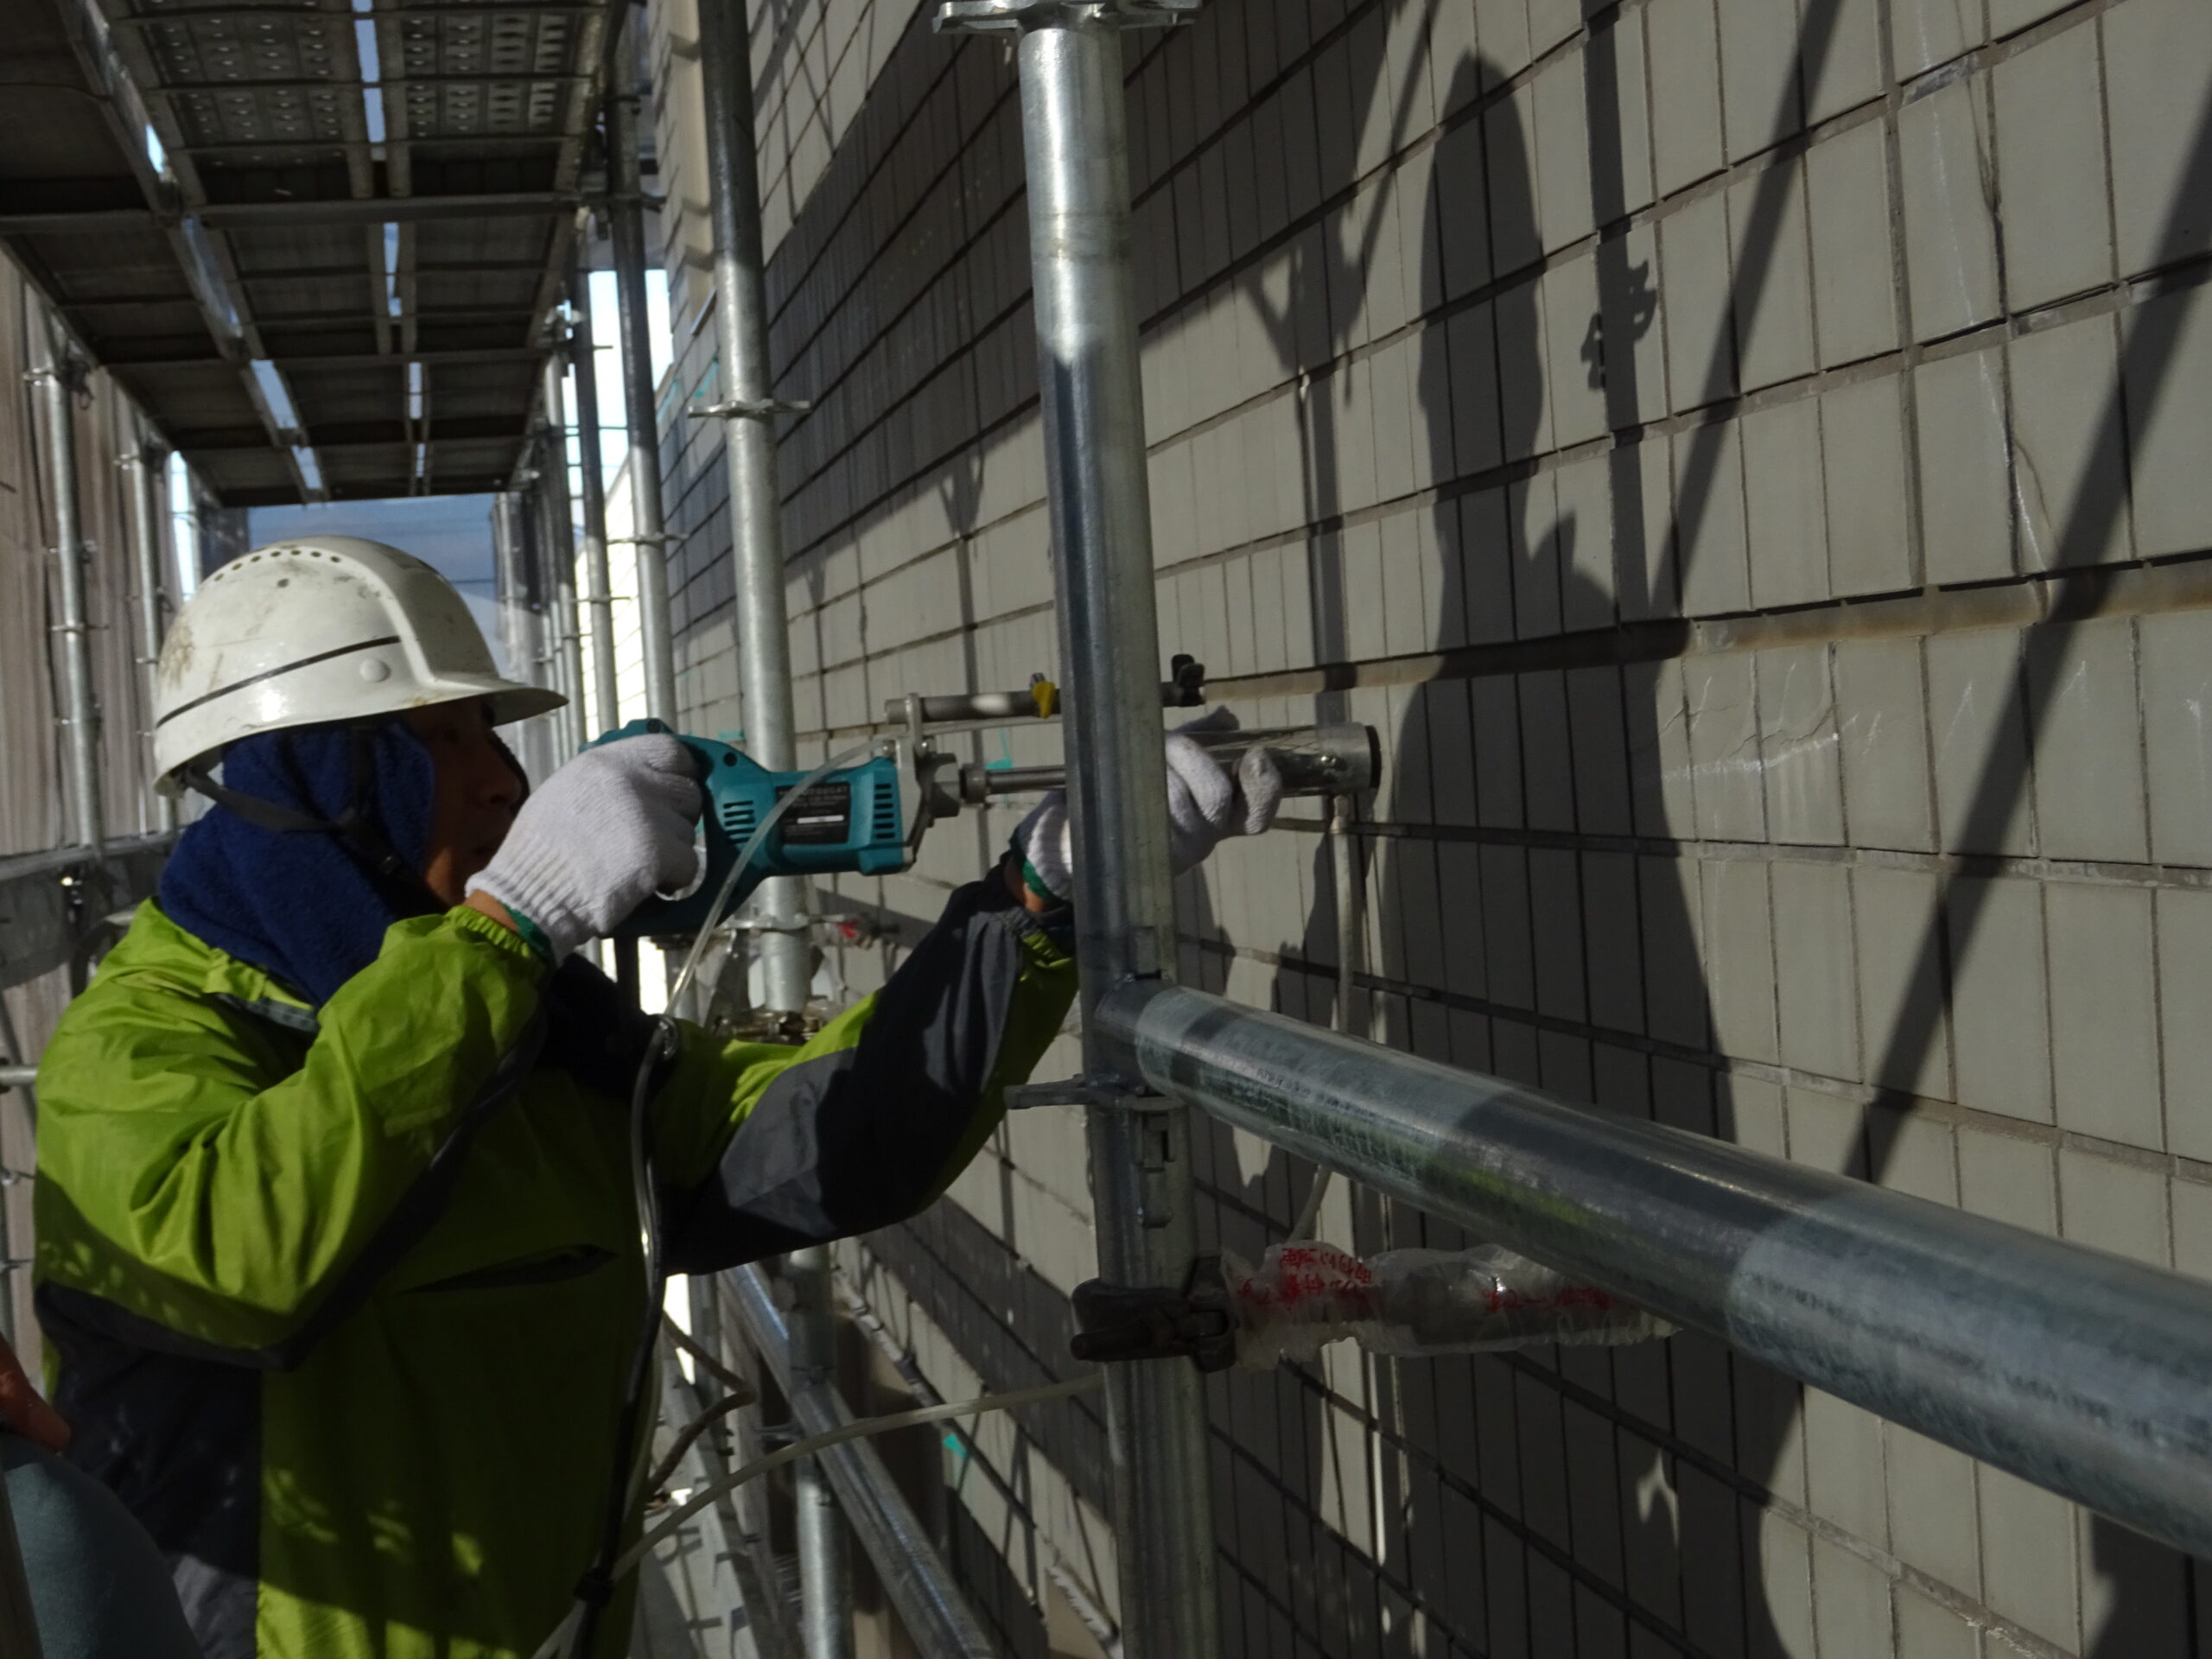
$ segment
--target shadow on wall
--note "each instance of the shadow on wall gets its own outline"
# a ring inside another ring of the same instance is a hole
[[[1224,1596],[1267,1604],[1336,1652],[1414,1652],[1408,1604],[1485,1655],[1812,1654],[1810,1565],[1804,1529],[1766,1513],[1770,1500],[1808,1508],[1800,1385],[1700,1336],[1659,1345],[1285,1372],[1218,1385],[1215,1419],[1253,1450],[1230,1453],[1222,1526],[1268,1532],[1276,1499],[1372,1540],[1382,1597],[1359,1581],[1371,1568],[1313,1533],[1312,1573],[1278,1573],[1257,1557],[1309,1550],[1279,1538],[1228,1544]],[[1435,817],[1444,832],[1371,836],[1382,976],[1450,988],[1454,1008],[1417,1024],[1405,999],[1376,990],[1353,1022],[1389,1043],[1725,1139],[1740,1138],[1730,1072],[1712,1064],[1590,1045],[1573,1027],[1646,1033],[1662,1047],[1718,1058],[1693,909],[1724,907],[1733,872],[1709,866],[1694,891],[1662,844],[1675,836],[1658,800],[1622,799],[1601,780],[1624,773],[1649,788],[1660,749],[1656,669],[1535,672],[1416,690],[1389,754],[1402,817]],[[1430,518],[1442,584],[1427,600],[1438,647],[1679,612],[1674,549],[1694,548],[1723,477],[1723,426],[1701,427],[1672,458],[1662,436],[1608,455],[1607,523],[1585,529],[1569,504],[1532,540],[1554,479],[1516,465],[1548,446],[1533,167],[1510,105],[1487,115],[1488,168],[1438,168],[1424,217],[1418,396],[1439,492]],[[2188,1652],[2189,1563],[2120,1526],[2093,1518],[2087,1538],[2104,1606],[2088,1650],[2097,1659]],[[1640,423],[1635,342],[1654,326],[1656,275],[1618,237],[1601,245],[1583,362],[1616,433]],[[1909,1079],[1942,1036],[1951,967],[1974,943],[1982,887],[1945,882],[1925,924],[1909,996],[1872,1077]],[[1993,850],[2024,794],[2040,715],[2023,690],[2063,661],[2073,629],[2064,622],[2031,632],[2002,730],[2026,731],[2026,748],[1999,742],[1986,762],[1958,850]],[[2106,426],[2108,454],[2154,416],[2177,340],[2178,306],[2133,327]],[[1344,404],[1330,375],[1303,402],[1307,521],[1336,529]],[[1789,168],[1762,174],[1735,245],[1733,315],[1755,313],[1780,245]],[[1377,202],[1355,250],[1325,234],[1290,245],[1290,292],[1328,293],[1336,319],[1364,279],[1384,216]],[[1311,541],[1314,661],[1351,662],[1342,537]],[[1211,1166],[1243,1227],[1302,1195],[1308,1172],[1280,1155],[1238,1190],[1233,1139],[1216,1128]],[[1437,325],[1440,259],[1471,218],[1484,226],[1500,274]],[[1476,1242],[1364,1192],[1352,1198],[1357,1248]],[[1881,1179],[1914,1097],[1899,1089],[1870,1107],[1844,1173]],[[2126,502],[2117,465],[2075,503],[2061,550],[2098,549]],[[1592,194],[1600,224],[1625,213],[1622,133],[1597,122],[1590,134]],[[1316,371],[1351,348],[1344,326],[1300,353],[1290,304],[1265,321],[1286,369]],[[1834,38],[1843,0],[1807,0],[1798,43],[1807,85],[1816,83]],[[1316,851],[1310,890],[1323,898],[1289,956],[1334,960],[1326,845]],[[1379,29],[1352,64],[1353,131],[1389,96]],[[1597,30],[1584,54],[1591,109],[1618,111],[1611,30]],[[2212,194],[2212,108],[2207,109],[2171,216]],[[1321,1020],[1333,990],[1292,969],[1277,977],[1277,1005]],[[1585,916],[1634,915],[1626,963],[1586,950]],[[1331,1385],[1413,1450],[1376,1460]],[[1461,110],[1501,77],[1472,58],[1456,67],[1446,109]],[[1573,836],[1643,836],[1662,856],[1574,849]],[[1706,385],[1733,386],[1733,344],[1724,330]],[[1350,189],[1349,156],[1325,156],[1324,200]],[[1618,746],[1611,765],[1576,766],[1577,745]],[[1342,693],[1328,695],[1315,717],[1348,718]]]

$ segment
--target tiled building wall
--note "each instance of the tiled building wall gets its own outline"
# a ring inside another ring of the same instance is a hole
[[[1128,93],[1163,652],[1191,651],[1249,722],[1358,718],[1383,731],[1388,775],[1361,811],[1367,941],[1351,1024],[1384,1041],[2191,1272],[2212,1272],[2212,736],[2207,736],[2212,411],[2212,10],[2196,0],[1214,0],[1191,29],[1129,38]],[[1356,1357],[1213,1385],[1217,1491],[1230,1651],[1255,1655],[2167,1656],[2212,1648],[2190,1565],[2020,1483],[1685,1335],[1661,1346],[1400,1364]],[[1013,685],[1055,665],[1014,78],[1000,44],[935,38],[906,0],[795,7],[756,39],[781,394],[814,402],[782,449],[801,720],[815,746],[849,741],[904,691]],[[948,1395],[1064,1371],[1067,1290],[1093,1270],[1081,1126],[1056,1108],[1019,1115],[932,1214],[849,1252],[849,1268]],[[1043,1653],[1051,1563],[1114,1602],[1096,1418],[1060,1408],[988,1429],[948,1470],[1008,1567],[989,1592],[1015,1651]],[[1247,1002],[1331,1020],[1336,929],[1311,810],[1185,883],[1183,975]],[[711,726],[734,688],[718,435],[677,419],[665,429],[690,697]],[[1218,1132],[1202,1150],[1208,1233],[1249,1255],[1289,1224],[1307,1176],[1259,1142]],[[1005,838],[1006,813],[935,833],[912,875],[844,887],[908,941]],[[1330,1236],[1363,1248],[1459,1236],[1414,1213],[1346,1193],[1325,1215]],[[1050,732],[979,736],[979,759],[1049,757]],[[896,943],[836,964],[857,991],[898,957]],[[706,326],[677,344],[684,385],[709,371]],[[866,38],[870,67],[838,80],[830,45]]]

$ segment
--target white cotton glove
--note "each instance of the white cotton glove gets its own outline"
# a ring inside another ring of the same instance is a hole
[[[703,806],[691,753],[672,735],[639,735],[586,751],[557,769],[541,788],[531,793],[490,865],[467,883],[468,893],[484,893],[540,931],[556,964],[588,939],[607,936],[656,892],[677,892],[694,880],[699,872],[694,831]]]
[[[1226,837],[1262,833],[1269,827],[1280,805],[1284,786],[1278,768],[1263,747],[1246,750],[1233,778],[1191,734],[1236,730],[1238,722],[1232,710],[1223,707],[1168,734],[1165,742],[1170,811],[1170,855],[1173,874],[1179,876],[1198,867]],[[1044,897],[1064,902],[1074,891],[1071,840],[1064,792],[1052,791],[1019,825],[1013,839],[1025,862],[1024,880]]]

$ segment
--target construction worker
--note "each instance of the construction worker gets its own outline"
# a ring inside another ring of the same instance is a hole
[[[185,833],[157,891],[58,1027],[40,1071],[37,1297],[76,1464],[111,1487],[159,1541],[207,1659],[469,1659],[531,1653],[563,1616],[597,1548],[610,1484],[632,1458],[617,1427],[645,1300],[627,1155],[628,1104],[654,1029],[575,950],[696,876],[700,791],[674,738],[640,736],[586,751],[532,792],[494,728],[558,706],[553,693],[501,679],[460,597],[429,566],[381,544],[335,537],[275,543],[214,571],[175,621],[157,671],[156,765],[163,789],[195,789],[216,804]],[[670,1270],[702,1273],[888,1224],[930,1203],[974,1154],[1061,1024],[1071,995],[1065,814],[1051,801],[1026,820],[1001,868],[961,890],[890,982],[798,1048],[725,1041],[690,1026],[648,1077],[650,1135]],[[1281,789],[1262,752],[1231,780],[1194,742],[1170,737],[1174,849],[1187,868],[1224,836],[1264,828]],[[627,1652],[627,1598],[618,1589],[596,1621],[595,1656]]]

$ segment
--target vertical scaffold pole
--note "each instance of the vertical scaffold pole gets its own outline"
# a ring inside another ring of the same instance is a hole
[[[130,417],[131,451],[123,462],[126,471],[134,576],[137,599],[138,656],[144,674],[146,722],[142,763],[146,779],[152,777],[153,699],[157,663],[163,639],[164,552],[167,545],[165,506],[162,498],[166,485],[167,454],[136,416]],[[173,797],[143,787],[139,793],[152,822],[142,818],[142,830],[175,830],[177,824],[177,805]]]
[[[545,359],[542,378],[547,443],[541,464],[540,493],[546,601],[549,614],[549,652],[554,657],[554,683],[569,700],[555,719],[563,762],[578,752],[593,734],[587,730],[581,633],[577,601],[573,520],[568,482],[567,424],[564,391],[567,351],[556,350]]]
[[[572,321],[569,354],[575,377],[584,550],[584,626],[592,642],[591,700],[587,724],[588,736],[599,736],[620,723],[617,671],[614,655],[611,572],[607,539],[606,505],[588,273],[572,259],[569,282]]]
[[[775,417],[794,407],[776,402],[769,356],[766,283],[752,90],[742,7],[708,6],[700,10],[700,47],[707,129],[720,377],[720,396],[712,410],[722,418],[730,502],[738,648],[746,750],[772,771],[798,767]],[[754,907],[761,921],[766,1007],[793,1014],[804,1011],[812,976],[810,944],[804,930],[809,893],[803,878],[784,877],[763,882]]]
[[[1145,1092],[1128,1057],[1109,1050],[1090,1016],[1097,998],[1126,982],[1173,977],[1174,923],[1160,714],[1160,672],[1137,328],[1131,267],[1122,29],[1177,22],[1196,8],[1171,0],[1078,5],[1052,0],[966,0],[941,9],[939,29],[1020,32],[1018,52],[1046,465],[1066,709],[1064,733],[1075,855],[1075,922],[1084,1007],[1091,1174],[1101,1278],[1134,1287],[1179,1287],[1196,1249],[1188,1112]],[[1182,1659],[1220,1651],[1205,1403],[1198,1375],[1185,1360],[1120,1363],[1109,1369],[1108,1406],[1124,1649],[1130,1659]]]
[[[743,5],[699,8],[700,54],[705,105],[720,378],[714,413],[721,418],[728,483],[745,747],[754,760],[774,771],[798,767],[775,419],[787,407],[776,402],[769,355],[765,270],[751,74]],[[849,1534],[819,1459],[808,1459],[799,1469],[796,1494],[802,1597],[801,1630],[806,1659],[850,1659],[855,1649]],[[793,1017],[804,1013],[812,978],[805,882],[782,877],[763,884],[757,901],[766,1007]],[[791,1365],[797,1387],[835,1382],[836,1327],[831,1310],[830,1251],[816,1246],[787,1257],[786,1273],[796,1294],[791,1319]]]
[[[637,563],[640,632],[648,715],[675,725],[678,723],[672,632],[645,267],[644,204],[638,137],[640,94],[634,50],[627,43],[615,53],[616,71],[607,105],[607,131],[613,189],[608,212],[617,277],[634,550]],[[627,28],[637,29],[639,14],[633,11]]]
[[[39,386],[47,435],[48,484],[54,530],[58,619],[51,626],[60,640],[62,709],[60,715],[76,843],[97,849],[104,847],[106,829],[99,760],[99,710],[92,675],[86,574],[87,550],[84,540],[78,484],[74,398],[83,382],[85,366],[48,321],[35,321],[30,330],[35,356],[31,377]]]

